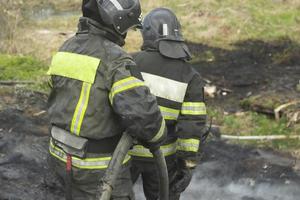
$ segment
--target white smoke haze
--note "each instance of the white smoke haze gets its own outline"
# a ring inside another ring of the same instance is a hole
[[[232,145],[219,141],[208,143],[207,148],[201,163],[196,170],[191,183],[187,190],[182,195],[181,200],[300,200],[300,174],[299,167],[294,167],[299,161],[287,155],[283,155],[272,150],[263,150]],[[50,176],[45,176],[49,172],[46,162],[48,142],[48,136],[41,137],[28,134],[32,132],[30,125],[27,129],[21,129],[25,133],[14,132],[3,134],[0,139],[0,200],[12,199],[17,200],[25,200],[38,199],[42,196],[48,196],[44,199],[51,199],[63,200],[63,189],[54,177]],[[140,179],[135,186],[136,200],[145,200]],[[23,121],[14,114],[10,117],[21,124],[32,124],[25,121]],[[5,113],[5,119],[8,117],[11,112]]]
[[[248,184],[236,182],[232,182],[227,185],[222,185],[218,184],[216,179],[210,180],[209,179],[197,180],[194,179],[189,187],[182,196],[182,200],[299,200],[300,196],[299,185],[285,185],[265,183],[258,184],[253,186]]]
[[[256,155],[256,158],[251,157],[251,161],[247,158],[239,160],[231,160],[227,158],[221,158],[217,155],[212,159],[210,158],[199,165],[194,175],[191,183],[187,190],[181,195],[181,200],[300,200],[300,186],[299,173],[293,171],[290,160],[268,152],[262,152],[259,150],[260,153]],[[141,185],[141,180],[139,180],[135,186],[136,200],[145,200],[143,193],[143,189]],[[246,168],[241,169],[241,165]],[[287,161],[285,162],[277,162],[279,161]]]
[[[211,179],[197,179],[198,173],[193,179],[189,187],[183,194],[180,200],[300,200],[300,185],[298,184],[293,185],[289,184],[279,184],[265,183],[255,184],[252,179],[242,179],[236,182],[232,182],[227,184],[223,184],[221,179],[215,177]],[[140,181],[135,185],[136,200],[145,200],[142,187]]]

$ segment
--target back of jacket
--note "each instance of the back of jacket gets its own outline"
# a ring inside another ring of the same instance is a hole
[[[81,19],[79,26],[79,30],[76,35],[64,43],[57,54],[53,58],[49,73],[52,78],[52,83],[53,87],[49,99],[49,105],[50,123],[66,130],[76,135],[90,139],[98,140],[115,136],[120,136],[125,129],[141,140],[155,142],[159,141],[162,138],[164,130],[164,124],[154,96],[150,95],[149,90],[142,81],[132,76],[131,69],[135,64],[130,56],[123,51],[118,45],[103,37],[104,32],[92,23],[96,23],[89,19]]]
[[[117,46],[101,37],[88,34],[78,34],[70,39],[60,48],[59,52],[66,52],[71,53],[63,55],[65,62],[72,61],[72,56],[83,55],[90,56],[85,58],[86,60],[95,58],[99,60],[99,68],[97,65],[96,75],[92,74],[95,78],[92,84],[83,81],[61,76],[53,76],[52,79],[53,89],[49,100],[50,108],[49,112],[51,117],[51,124],[54,124],[59,127],[81,136],[94,139],[99,139],[113,136],[123,131],[122,127],[117,125],[119,125],[120,117],[115,114],[110,104],[108,96],[112,81],[109,76],[109,68],[112,63],[116,63],[120,60],[124,59],[130,65],[130,59]]]
[[[181,155],[187,157],[195,158],[198,152],[202,137],[205,131],[206,115],[206,108],[204,103],[203,90],[204,84],[200,76],[189,64],[182,60],[168,58],[162,55],[157,51],[142,51],[133,55],[134,60],[141,72],[146,85],[150,88],[151,93],[155,95],[168,129],[168,138],[163,150],[166,155],[171,155],[174,148],[170,152],[170,144],[177,142],[177,147],[175,147],[179,156]],[[137,152],[132,155],[140,156]]]

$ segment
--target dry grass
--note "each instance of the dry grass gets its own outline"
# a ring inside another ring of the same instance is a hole
[[[296,124],[291,127],[287,127],[287,121],[284,117],[278,122],[271,118],[265,115],[260,114],[253,112],[241,112],[233,114],[225,114],[221,108],[213,108],[209,107],[209,116],[213,118],[213,124],[216,124],[220,126],[220,130],[222,134],[235,135],[240,136],[263,135],[298,135],[300,130],[300,124]],[[278,140],[270,141],[266,140],[250,141],[240,141],[242,140],[232,141],[232,142],[240,144],[253,145],[257,146],[274,148],[285,151],[292,152],[299,152],[300,144],[299,140],[291,139],[285,140]]]
[[[190,0],[184,1],[180,0],[141,0],[144,15],[150,10],[157,7],[169,7],[177,14],[183,26],[183,31],[187,40],[212,46],[227,48],[233,48],[231,44],[240,40],[255,39],[270,40],[282,37],[288,37],[295,41],[300,41],[300,1],[296,0],[203,0],[200,1]],[[57,16],[50,17],[45,20],[28,21],[24,21],[18,26],[18,30],[13,30],[13,39],[7,40],[2,40],[2,53],[4,48],[10,53],[32,55],[45,60],[49,59],[53,53],[67,37],[58,33],[66,33],[68,37],[70,32],[75,32],[77,24],[77,19],[79,15],[61,17]],[[56,1],[52,0],[48,1],[44,0],[27,0],[26,3],[27,8],[38,8],[44,5],[50,5],[55,9],[59,11],[70,10],[76,10],[80,13],[80,0],[66,0]],[[130,51],[138,51],[141,41],[139,32],[130,32],[128,35],[126,49]],[[48,32],[50,34],[43,34]]]

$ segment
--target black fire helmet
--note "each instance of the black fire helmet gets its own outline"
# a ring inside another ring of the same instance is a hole
[[[147,15],[145,17],[143,21],[143,29],[141,30],[144,42],[142,48],[143,49],[157,49],[163,55],[170,58],[179,59],[187,59],[187,60],[191,58],[191,54],[186,44],[185,44],[183,36],[181,32],[181,26],[176,16],[170,9],[164,8],[158,8],[153,10]]]
[[[141,9],[139,0],[83,0],[82,8],[83,16],[90,18],[105,26],[109,28],[113,28],[118,34],[123,35],[127,33],[128,29],[136,27],[137,28],[141,28]]]
[[[104,23],[108,25],[112,25],[116,32],[117,32],[122,35],[126,33],[130,28],[135,28],[133,27],[141,28],[141,9],[139,0],[96,0],[99,12],[102,19]]]

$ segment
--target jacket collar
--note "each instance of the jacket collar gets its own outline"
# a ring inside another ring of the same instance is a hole
[[[114,43],[118,44],[120,46],[124,46],[125,42],[125,39],[126,35],[122,36],[123,35],[118,34],[114,31],[104,26],[92,19],[86,17],[82,17],[79,19],[78,30],[76,34],[92,33],[90,34],[100,35],[113,42]]]

